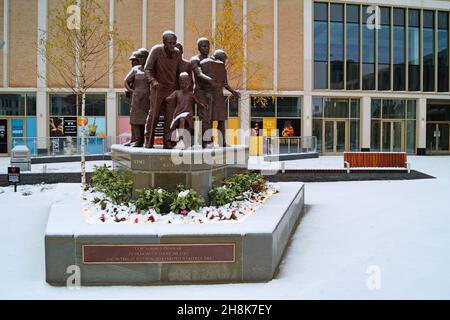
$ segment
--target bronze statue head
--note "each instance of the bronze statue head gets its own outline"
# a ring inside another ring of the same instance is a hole
[[[223,50],[215,50],[214,54],[213,55],[214,58],[223,62],[223,63],[227,63],[226,62],[228,58],[226,54]]]
[[[180,52],[180,53],[182,56],[184,52],[183,45],[181,43],[177,43],[175,46]]]
[[[137,55],[136,55],[141,65],[145,65],[147,59],[149,55],[149,51],[145,48],[141,48],[137,51]]]
[[[140,52],[136,51],[134,52],[133,52],[129,58],[130,61],[133,67],[138,65],[140,64],[139,53]]]
[[[163,33],[163,39],[164,49],[169,52],[171,53],[175,51],[175,47],[177,43],[177,37],[173,31],[168,30]]]
[[[210,52],[210,42],[207,38],[203,37],[201,38],[199,38],[197,42],[198,48],[199,53],[205,56],[208,56]]]
[[[190,78],[188,73],[186,72],[182,72],[181,74],[180,72],[179,78],[180,88],[183,90],[185,90],[189,88],[190,84]]]

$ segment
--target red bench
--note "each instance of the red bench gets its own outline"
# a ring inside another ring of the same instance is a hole
[[[409,164],[407,161],[407,154],[404,152],[393,153],[377,152],[344,152],[344,163],[349,171],[350,168],[403,168],[403,169],[407,168],[409,172]]]

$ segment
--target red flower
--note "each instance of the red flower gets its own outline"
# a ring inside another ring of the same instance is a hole
[[[155,222],[155,219],[151,214],[148,219],[148,221],[153,222],[151,223]]]
[[[230,220],[237,220],[236,212],[237,211],[233,210],[231,215]]]
[[[188,212],[187,210],[183,210],[179,213],[181,213],[181,215],[185,216],[189,213]]]
[[[104,222],[105,222],[106,218],[105,219],[105,214],[102,214],[100,218],[101,221]]]
[[[137,217],[134,221],[135,224],[139,223],[139,221]]]

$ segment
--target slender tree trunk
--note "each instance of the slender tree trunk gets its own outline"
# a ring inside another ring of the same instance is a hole
[[[82,125],[81,140],[81,178],[82,186],[83,190],[85,190],[86,184],[86,169],[85,164],[86,166],[85,155],[85,111],[86,99],[86,95],[84,92],[82,95],[81,121]]]

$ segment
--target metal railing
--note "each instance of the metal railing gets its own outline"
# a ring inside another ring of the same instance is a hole
[[[264,137],[264,155],[278,155],[300,153],[317,153],[317,137],[313,136],[309,136],[305,137]]]
[[[43,138],[31,137],[23,137],[17,138],[17,137],[12,139],[12,148],[19,145],[25,145],[30,149],[32,157],[59,156],[77,156],[81,154],[81,137],[47,137]],[[101,155],[110,154],[112,144],[122,144],[129,141],[130,137],[118,136],[120,137],[85,137],[85,155]]]

